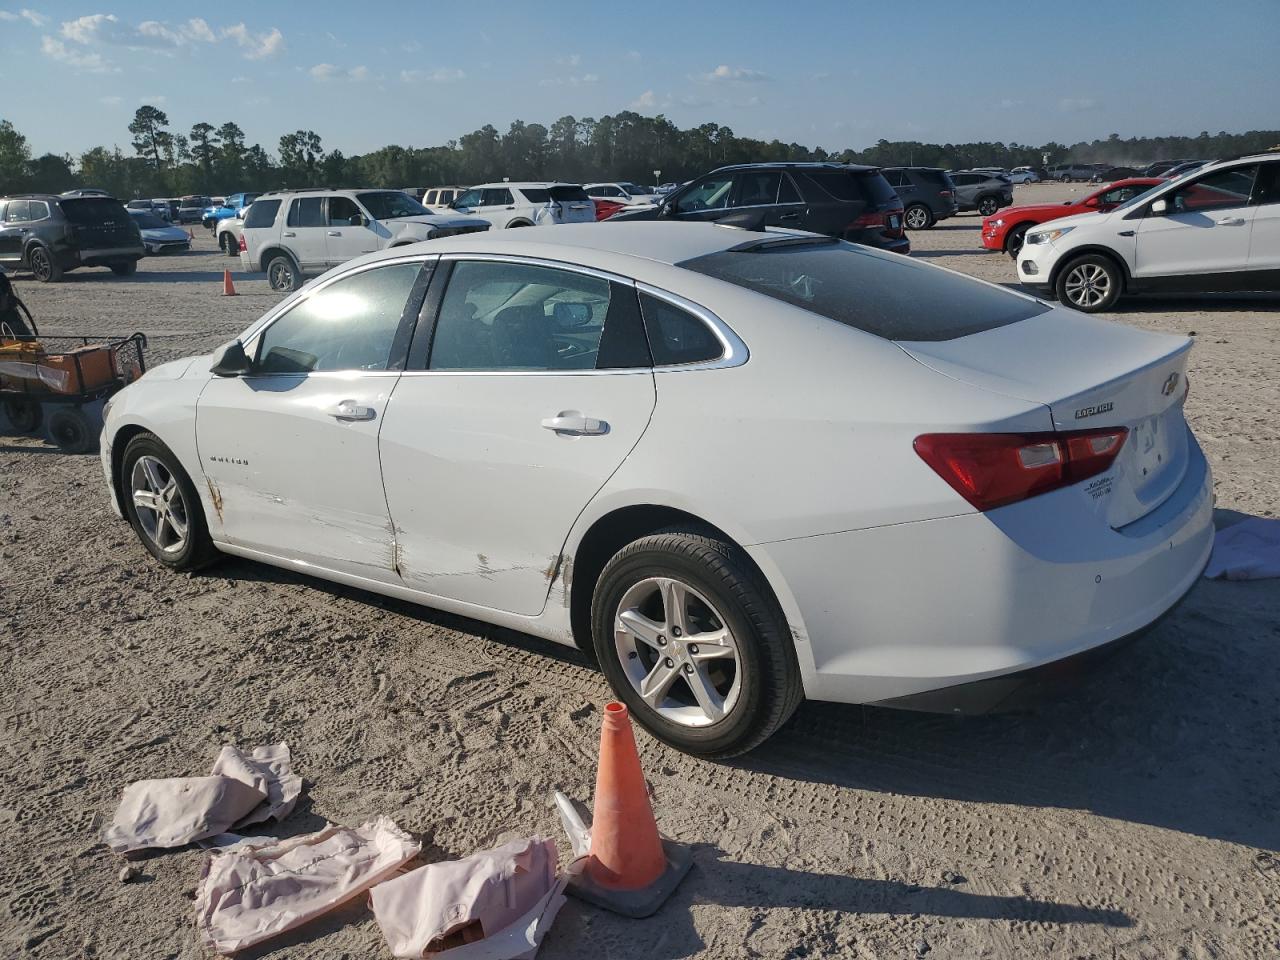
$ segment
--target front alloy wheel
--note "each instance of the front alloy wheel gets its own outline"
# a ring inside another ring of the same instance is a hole
[[[984,216],[991,216],[999,210],[999,205],[995,198],[987,197],[980,200],[978,204],[978,212]]]
[[[1087,255],[1069,263],[1058,277],[1056,288],[1059,300],[1083,312],[1099,312],[1112,306],[1120,295],[1121,279],[1118,269],[1109,259],[1098,255]]]
[[[143,455],[134,462],[130,480],[132,500],[141,530],[155,548],[166,554],[179,554],[186,545],[190,527],[188,507],[177,480],[162,461],[152,455]]]
[[[614,635],[617,657],[634,691],[660,716],[682,726],[699,727],[720,721],[736,704],[741,688],[738,646],[732,632],[713,604],[692,586],[670,577],[650,577],[636,583],[624,594],[614,620]]]

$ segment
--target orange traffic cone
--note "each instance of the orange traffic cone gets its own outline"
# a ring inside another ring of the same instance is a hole
[[[238,295],[234,287],[230,271],[224,268],[223,289],[223,296],[236,296]]]
[[[643,917],[653,914],[674,890],[693,862],[687,848],[660,838],[642,771],[626,705],[612,701],[604,709],[590,848],[581,872],[570,881],[569,890],[580,898],[626,916]]]

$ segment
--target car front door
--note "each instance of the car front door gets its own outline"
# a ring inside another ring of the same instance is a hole
[[[305,271],[321,271],[329,266],[326,239],[327,224],[324,211],[324,198],[320,196],[296,197],[291,201],[285,226],[281,234],[282,243],[291,250],[297,259],[300,268]]]
[[[254,364],[249,375],[211,379],[197,402],[196,432],[199,454],[214,511],[208,520],[215,540],[362,577],[395,581],[394,537],[387,512],[377,448],[387,403],[400,372],[430,266],[420,257],[374,264],[343,275],[305,293],[245,344]]]
[[[379,441],[386,495],[398,539],[398,567],[405,584],[432,595],[531,617],[543,610],[565,540],[576,518],[637,443],[648,423],[655,403],[654,379],[634,285],[592,272],[516,258],[452,259],[446,255],[434,277],[407,370],[397,385]],[[426,352],[427,329],[432,328],[429,357]]]
[[[374,228],[376,222],[351,198],[335,194],[327,198],[326,217],[327,227],[325,239],[327,260],[330,267],[338,265],[363,254],[379,250],[386,242]]]
[[[668,207],[675,218],[680,220],[710,222],[721,219],[728,214],[735,177],[729,173],[717,174],[713,173],[691,184],[668,202]]]
[[[1249,257],[1251,225],[1256,209],[1249,204],[1258,165],[1250,165],[1212,171],[1162,195],[1165,207],[1163,215],[1149,210],[1139,223],[1137,231],[1135,278],[1225,273],[1247,270]]]

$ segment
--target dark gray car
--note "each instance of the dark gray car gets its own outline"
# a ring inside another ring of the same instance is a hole
[[[902,201],[904,208],[904,223],[907,228],[913,230],[930,228],[937,222],[955,215],[959,208],[954,184],[946,171],[940,168],[922,167],[886,167],[881,171]]]
[[[956,197],[960,211],[969,211],[976,210],[984,216],[989,216],[1004,207],[1013,205],[1013,189],[1011,181],[1003,176],[981,171],[961,171],[949,173],[955,188]]]

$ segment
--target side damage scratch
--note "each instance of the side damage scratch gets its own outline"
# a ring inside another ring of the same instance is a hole
[[[212,479],[207,478],[207,484],[209,491],[211,501],[218,518],[220,525],[223,521],[223,502],[220,490],[216,484]]]

